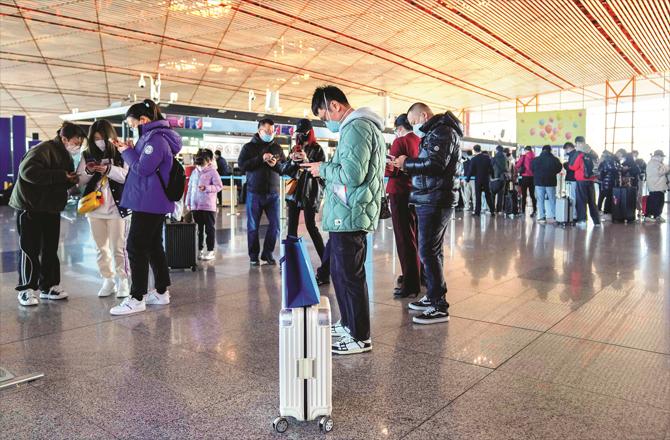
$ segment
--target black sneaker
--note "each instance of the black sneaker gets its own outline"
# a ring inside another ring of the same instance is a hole
[[[420,300],[413,302],[409,303],[408,306],[409,309],[417,311],[425,311],[431,308],[431,303],[427,297],[428,296],[423,296]]]
[[[445,322],[449,322],[449,315],[447,311],[438,309],[434,307],[430,307],[419,315],[413,317],[413,322],[419,324],[433,324]]]
[[[261,260],[265,262],[267,265],[274,266],[276,265],[276,260],[271,256],[267,256],[269,257],[261,257]]]
[[[250,260],[250,266],[256,267],[261,265],[260,264],[259,260]]]
[[[356,354],[371,351],[372,347],[370,338],[366,341],[360,341],[356,339],[349,335],[345,335],[339,339],[333,341],[332,346],[332,354],[345,355]]]
[[[414,298],[418,297],[419,292],[406,292],[402,289],[396,289],[394,292],[394,298],[407,298],[411,297]]]

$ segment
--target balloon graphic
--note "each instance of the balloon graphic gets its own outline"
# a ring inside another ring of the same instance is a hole
[[[549,122],[553,123],[554,121],[554,119],[555,118],[551,117],[549,118]]]
[[[531,128],[530,130],[530,134],[531,136],[535,136],[536,134],[536,130],[535,128]]]
[[[552,128],[551,124],[547,124],[545,127],[546,134],[547,133],[551,133],[552,129]]]
[[[570,132],[566,132],[565,134],[565,138],[568,140],[570,140],[572,137],[572,133]]]
[[[555,127],[555,129],[554,127],[552,131],[555,135],[558,131],[558,128]]]
[[[583,112],[579,112],[578,115],[581,119],[581,116],[582,118]]]
[[[540,134],[541,137],[544,138],[546,134],[545,131],[541,131]]]
[[[578,123],[577,122],[573,122],[573,128],[577,128],[578,127]]]
[[[552,141],[556,141],[557,138],[556,135],[552,134],[550,138],[551,140]]]
[[[545,119],[540,119],[539,121],[539,125],[543,126],[544,124],[545,126]]]

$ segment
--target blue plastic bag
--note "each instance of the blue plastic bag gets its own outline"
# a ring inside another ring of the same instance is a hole
[[[306,247],[302,239],[298,237],[289,236],[282,241],[282,256],[280,260],[282,272],[282,308],[295,308],[308,306],[319,304],[320,300],[320,294]]]

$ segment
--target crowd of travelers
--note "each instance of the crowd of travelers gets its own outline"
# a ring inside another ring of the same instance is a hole
[[[340,138],[333,156],[328,159],[308,118],[300,120],[295,127],[295,142],[287,156],[275,137],[274,121],[268,118],[259,120],[256,134],[242,148],[236,165],[246,174],[246,229],[250,266],[277,265],[274,253],[279,236],[282,176],[289,176],[285,189],[288,217],[287,235],[297,236],[300,214],[321,262],[316,272],[317,285],[333,283],[341,319],[333,325],[332,353],[348,355],[372,350],[366,268],[367,236],[377,228],[384,199],[388,200],[401,269],[394,297],[415,299],[407,304],[417,324],[445,323],[449,320],[443,251],[446,229],[457,209],[475,216],[499,214],[535,218],[537,222],[586,225],[588,212],[596,228],[603,221],[619,221],[622,205],[640,213],[641,219],[663,222],[662,212],[670,168],[662,162],[665,156],[659,149],[646,164],[635,152],[604,153],[599,158],[581,136],[563,146],[563,164],[548,144],[538,154],[529,146],[517,152],[499,145],[491,154],[479,145],[464,150],[462,123],[450,112],[435,114],[427,104],[416,103],[394,120],[395,139],[388,152],[383,134],[385,120],[368,108],[353,108],[342,90],[331,85],[316,88],[311,99],[311,112]],[[97,262],[102,281],[98,297],[114,295],[122,300],[109,311],[113,315],[128,315],[145,311],[147,306],[170,304],[170,277],[163,240],[165,218],[176,210],[171,187],[182,142],[153,101],[146,100],[128,107],[125,122],[139,133],[137,141],[119,139],[110,122],[98,119],[86,134],[80,126],[65,121],[55,137],[30,149],[22,160],[10,204],[16,210],[20,247],[18,302],[24,306],[36,306],[40,300],[64,300],[68,295],[60,286],[59,240],[61,216],[72,188],[79,186],[93,205],[86,213],[97,254]],[[233,172],[218,151],[199,150],[181,200],[196,224],[200,260],[215,259],[215,229],[217,206],[221,204],[222,178]],[[260,225],[263,214],[268,222],[261,248]],[[153,273],[154,287],[149,290],[149,268]],[[634,194],[633,200],[621,200],[621,194]],[[77,168],[72,157],[81,153]],[[316,223],[321,212],[321,230]],[[329,234],[325,243],[321,231]]]

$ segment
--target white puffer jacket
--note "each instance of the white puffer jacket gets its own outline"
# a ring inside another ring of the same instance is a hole
[[[647,185],[650,192],[655,191],[667,191],[669,188],[669,181],[670,167],[663,164],[661,156],[652,156],[647,165]]]

